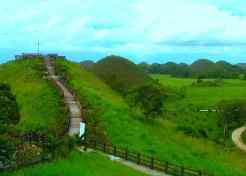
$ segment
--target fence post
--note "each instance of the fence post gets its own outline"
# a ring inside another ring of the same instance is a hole
[[[103,146],[103,152],[106,153],[106,143],[104,143]]]
[[[151,169],[154,169],[154,159],[155,158],[151,157]]]
[[[117,149],[116,146],[114,146],[113,150],[113,154],[115,157],[117,153]]]
[[[96,149],[97,145],[97,141],[95,139],[94,141],[94,149]]]
[[[182,165],[181,170],[181,171],[180,175],[183,176],[184,176],[184,167]]]
[[[198,171],[198,175],[201,176],[202,176],[202,172],[200,171]]]
[[[169,173],[168,172],[169,163],[167,161],[165,164],[165,173]]]
[[[128,149],[126,147],[125,152],[125,160],[128,160]]]
[[[87,140],[84,140],[84,150],[86,153],[87,149]]]
[[[141,156],[139,152],[137,155],[137,164],[139,165],[141,162]]]

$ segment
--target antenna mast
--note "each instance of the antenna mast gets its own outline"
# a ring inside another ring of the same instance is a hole
[[[40,53],[40,41],[38,39],[37,46],[37,55],[41,54]]]

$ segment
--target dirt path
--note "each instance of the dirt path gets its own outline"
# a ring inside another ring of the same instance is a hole
[[[241,127],[233,131],[232,136],[232,140],[237,147],[243,151],[245,151],[246,153],[246,145],[243,143],[242,138],[242,136],[241,138],[243,132],[246,131],[246,126],[242,126],[244,127]]]
[[[46,58],[45,60],[45,64],[49,75],[49,79],[52,79],[61,90],[63,91],[65,102],[69,109],[70,113],[70,118],[69,135],[72,136],[80,133],[80,123],[82,119],[81,108],[81,107],[80,103],[76,100],[75,96],[71,93],[59,79],[60,78],[56,75],[55,74],[55,70],[52,64],[51,63],[49,58]]]

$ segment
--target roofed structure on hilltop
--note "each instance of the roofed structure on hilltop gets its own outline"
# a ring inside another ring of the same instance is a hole
[[[44,54],[30,53],[22,53],[22,55],[16,55],[15,58],[16,60],[21,59],[31,59],[36,57],[40,57],[47,58],[45,57],[54,58],[63,59],[67,58],[65,56],[61,56],[55,53]]]

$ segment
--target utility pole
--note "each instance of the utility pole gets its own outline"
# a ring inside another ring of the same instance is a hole
[[[40,41],[38,39],[37,46],[37,55],[41,54],[40,53]]]

